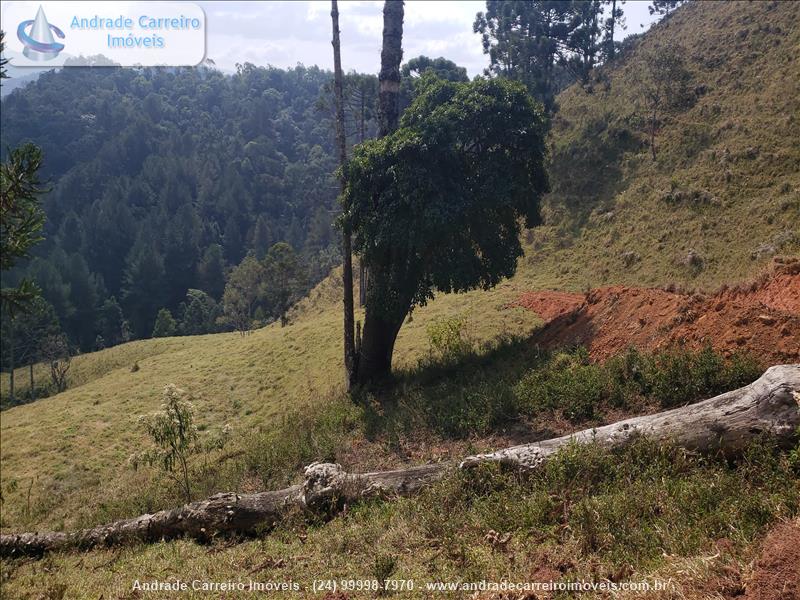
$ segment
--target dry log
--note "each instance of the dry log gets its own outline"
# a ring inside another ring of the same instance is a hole
[[[3,534],[0,538],[0,556],[38,556],[50,551],[72,548],[81,549],[187,537],[202,540],[229,533],[250,534],[269,529],[292,510],[334,513],[344,505],[372,495],[397,496],[411,495],[443,477],[457,465],[450,463],[438,463],[391,471],[348,474],[337,464],[315,463],[305,469],[304,483],[281,490],[249,494],[224,493],[180,507],[75,532]],[[494,462],[526,470],[536,468],[566,444],[594,442],[607,447],[623,445],[640,435],[664,442],[676,443],[692,450],[703,452],[723,451],[734,456],[760,435],[773,435],[780,444],[787,445],[793,441],[800,422],[800,365],[783,365],[770,368],[752,384],[698,403],[651,415],[629,419],[608,426],[586,430],[558,438],[465,458],[458,467],[467,468],[486,462]]]
[[[782,445],[791,443],[800,424],[800,364],[772,366],[756,381],[746,386],[697,403],[650,415],[632,418],[598,428],[585,430],[565,436],[536,443],[512,447],[490,453],[468,457],[462,461],[461,468],[489,461],[525,469],[535,468],[569,442],[587,443],[592,442],[605,447],[620,446],[640,435],[658,441],[675,443],[688,449],[701,452],[721,451],[729,455],[737,454],[756,438],[765,433],[775,436]]]
[[[292,511],[312,511],[316,513],[333,513],[345,505],[370,496],[398,496],[411,495],[442,477],[453,464],[439,463],[398,470],[357,474],[347,474],[339,464],[315,463],[306,467],[304,483],[279,490],[250,494],[222,493],[179,507],[74,532],[39,532],[0,535],[0,557],[41,556],[47,552],[73,548],[87,550],[96,547],[106,547],[187,537],[202,541],[226,534],[252,534],[268,530]]]

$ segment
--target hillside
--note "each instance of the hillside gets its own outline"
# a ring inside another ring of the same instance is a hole
[[[561,108],[553,124],[551,167],[554,187],[548,214],[549,226],[534,233],[527,257],[531,270],[552,269],[572,287],[619,283],[646,285],[681,283],[688,287],[712,287],[753,275],[770,255],[797,253],[800,243],[800,118],[800,64],[798,58],[800,6],[789,2],[745,3],[696,3],[687,5],[657,25],[609,72],[601,71],[591,86],[572,86],[558,98]],[[684,50],[695,99],[692,107],[665,120],[657,139],[658,159],[653,162],[646,143],[637,74],[644,66],[638,57],[649,50],[673,44]]]
[[[377,414],[343,401],[339,272],[335,271],[293,309],[287,328],[275,323],[245,336],[233,333],[139,341],[75,357],[68,391],[2,412],[2,530],[67,529],[169,506],[177,499],[149,470],[134,471],[126,462],[145,440],[136,418],[159,407],[163,386],[173,383],[191,392],[202,434],[210,439],[230,423],[234,438],[199,469],[198,495],[223,488],[256,489],[295,477],[301,464],[324,458],[363,468],[438,459],[465,449],[492,448],[525,436],[575,429],[571,411],[533,415],[520,434],[501,391],[523,387],[550,364],[538,349],[537,327],[554,316],[531,299],[546,290],[567,291],[576,302],[593,286],[656,286],[707,291],[753,279],[777,256],[800,252],[800,6],[796,3],[693,3],[681,8],[646,35],[590,87],[575,85],[561,94],[550,141],[553,190],[547,201],[545,226],[529,231],[517,275],[493,290],[442,296],[415,312],[400,332],[395,362],[402,378],[395,395],[399,414]],[[46,560],[51,581],[41,587],[42,563],[4,565],[3,578],[16,594],[66,591],[80,598],[102,587],[119,596],[131,592],[113,571],[225,579],[234,571],[288,579],[316,571],[339,575],[382,573],[380,561],[394,556],[402,576],[452,575],[465,568],[471,575],[559,576],[641,579],[659,574],[681,578],[689,598],[693,582],[720,582],[736,568],[738,582],[758,548],[752,543],[768,524],[791,515],[798,497],[797,474],[776,458],[751,457],[760,474],[644,447],[621,459],[609,455],[566,457],[563,467],[520,489],[498,472],[485,474],[486,480],[450,482],[419,499],[390,506],[372,502],[327,525],[288,524],[273,536],[236,545],[207,548],[184,541],[114,552],[97,550],[79,561],[67,554]],[[643,50],[669,41],[685,46],[694,87],[703,90],[692,107],[666,120],[658,136],[659,158],[653,162],[636,114],[635,75]],[[426,327],[437,319],[463,317],[475,356],[461,366],[430,367]],[[590,408],[581,422],[599,424],[623,413],[656,410],[659,399],[645,396],[624,404]],[[594,494],[567,524],[556,522],[558,494]],[[648,518],[646,534],[656,536],[611,542],[616,521]],[[513,518],[529,526],[504,547],[483,537],[512,528]],[[591,370],[579,353],[554,358],[582,373]],[[752,375],[756,367],[735,363],[726,385]],[[444,401],[461,404],[457,423],[445,422]],[[588,476],[592,483],[577,491],[570,487],[569,472]],[[407,425],[433,422],[422,443]],[[787,297],[781,308],[794,328],[799,316]],[[441,419],[424,412],[424,401],[440,400]],[[463,489],[473,490],[468,509],[454,500]],[[636,515],[629,501],[640,494],[648,505]],[[720,533],[729,521],[742,526],[726,539]],[[497,510],[508,498],[518,501],[515,511]],[[724,546],[713,561],[706,560],[717,540]],[[662,308],[670,316],[680,301],[668,299]],[[608,483],[590,478],[593,471],[610,474]],[[796,290],[798,274],[793,272],[785,287]],[[678,520],[675,507],[686,507],[685,521]],[[776,492],[768,498],[760,492],[762,483]],[[796,327],[782,344],[798,340]],[[290,431],[295,440],[277,439]]]

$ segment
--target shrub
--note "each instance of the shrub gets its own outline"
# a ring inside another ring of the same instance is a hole
[[[189,456],[200,450],[197,441],[197,429],[194,423],[194,410],[185,391],[170,384],[165,387],[163,395],[164,401],[160,411],[139,417],[141,422],[154,443],[153,447],[131,457],[130,462],[136,469],[140,463],[151,465],[159,465],[163,471],[181,487],[187,502],[191,502],[191,490],[188,464]]]
[[[468,355],[473,349],[473,344],[465,332],[466,320],[462,315],[457,317],[441,318],[434,321],[427,326],[427,333],[430,349],[430,355],[433,360],[445,363],[454,363]]]
[[[556,354],[541,367],[529,370],[514,388],[522,414],[534,415],[547,412],[559,412],[571,421],[580,422],[596,418],[598,407],[607,406],[629,410],[638,402],[653,400],[668,408],[700,400],[750,383],[761,374],[761,367],[752,357],[737,354],[727,359],[708,347],[700,351],[677,349],[650,355],[631,349],[601,364],[590,364],[585,348]]]
[[[761,368],[754,359],[745,355],[736,355],[726,360],[711,348],[707,347],[697,353],[683,349],[657,354],[648,374],[646,386],[652,390],[652,396],[665,408],[674,407],[740,387],[755,380],[761,373]]]

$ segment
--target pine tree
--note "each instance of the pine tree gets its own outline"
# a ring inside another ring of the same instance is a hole
[[[165,273],[163,259],[153,244],[145,241],[140,241],[131,251],[127,263],[124,276],[123,291],[123,299],[130,321],[134,335],[139,338],[145,338],[151,333],[153,324],[158,310],[163,307],[166,299],[165,288]]]
[[[206,250],[198,267],[198,275],[200,288],[216,300],[220,299],[224,290],[225,284],[225,265],[222,248],[219,244],[212,244]]]
[[[282,325],[286,325],[286,314],[289,309],[301,296],[306,287],[307,273],[305,266],[300,258],[289,244],[281,242],[271,247],[263,262],[264,274],[263,297],[268,313],[274,318],[280,320]]]
[[[162,307],[157,314],[152,334],[152,338],[169,337],[176,335],[176,322],[171,313],[168,309]]]
[[[263,213],[257,219],[253,236],[253,248],[255,255],[258,260],[262,260],[272,244],[271,240],[272,238],[268,221]]]
[[[106,347],[114,346],[124,341],[123,330],[124,317],[122,309],[113,295],[102,303],[98,310],[97,329],[98,335],[102,337]]]

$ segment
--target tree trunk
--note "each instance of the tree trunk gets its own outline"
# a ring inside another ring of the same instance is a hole
[[[384,137],[397,129],[399,117],[400,66],[402,59],[402,43],[404,8],[403,0],[386,0],[384,5],[383,16],[384,21],[381,60],[381,69],[379,75],[379,104],[378,109],[379,131],[379,137]]]
[[[391,365],[394,346],[403,321],[403,316],[393,321],[387,318],[375,314],[367,304],[361,347],[357,377],[357,383],[364,385],[386,380],[391,375]]]
[[[383,12],[384,21],[379,84],[378,112],[379,138],[388,135],[398,128],[399,112],[400,66],[402,59],[402,41],[404,10],[403,0],[386,0]],[[366,309],[364,328],[356,378],[356,383],[365,384],[384,379],[390,375],[392,354],[397,335],[406,315],[397,316],[396,322],[378,315],[376,308],[369,306],[367,289],[364,285],[364,298]],[[364,273],[368,278],[369,268],[365,267]]]
[[[614,38],[616,22],[616,6],[617,0],[612,0],[612,5],[610,27],[610,35],[609,50],[608,54],[610,60],[613,60],[615,55],[615,45]]]
[[[356,372],[353,290],[352,244],[350,225],[346,218],[342,229],[343,279],[343,330],[344,342],[343,346],[346,377],[346,386],[349,391],[354,381]],[[336,135],[340,166],[343,168],[347,161],[346,138],[343,93],[343,73],[341,63],[338,3],[337,0],[331,0],[332,31],[333,37],[332,41],[334,58],[334,93],[336,117]],[[343,192],[347,184],[343,174],[340,183]],[[349,206],[342,206],[346,215],[349,211]]]
[[[596,443],[604,447],[623,446],[640,435],[664,443],[674,443],[693,451],[708,453],[720,451],[732,456],[739,453],[762,434],[772,434],[785,446],[793,441],[800,423],[800,364],[772,366],[757,380],[749,385],[698,403],[684,406],[663,412],[624,420],[604,427],[594,428],[537,443],[517,446],[495,452],[466,458],[460,465],[464,467],[489,461],[526,469],[535,468],[569,443]]]
[[[366,267],[363,262],[360,262],[359,269],[359,306],[364,307],[366,303],[367,291],[368,279],[368,275]]]
[[[654,106],[651,120],[650,143],[651,151],[653,160],[656,161],[657,157],[656,152],[656,148],[655,144],[657,123],[657,112],[658,108],[656,103]]]
[[[708,453],[722,452],[734,457],[762,435],[772,435],[780,446],[788,447],[795,442],[800,420],[800,364],[771,367],[753,384],[698,403],[651,415],[633,418],[602,427],[589,429],[557,438],[465,458],[459,465],[444,462],[391,471],[348,474],[337,464],[315,463],[306,468],[304,483],[281,490],[249,494],[224,493],[180,507],[75,532],[3,534],[0,538],[0,556],[37,556],[49,551],[71,548],[88,549],[94,547],[157,541],[186,536],[204,541],[221,534],[247,534],[271,527],[289,511],[308,510],[332,514],[343,506],[374,495],[391,497],[415,494],[424,487],[441,479],[455,468],[469,468],[485,463],[498,463],[526,471],[539,467],[570,443],[596,443],[604,447],[622,447],[641,435],[665,443],[675,443],[693,451]]]
[[[14,350],[13,327],[13,320],[9,319],[12,323],[12,327],[9,327],[9,359],[10,363],[9,382],[9,395],[11,403],[14,403],[15,393],[15,361]]]

